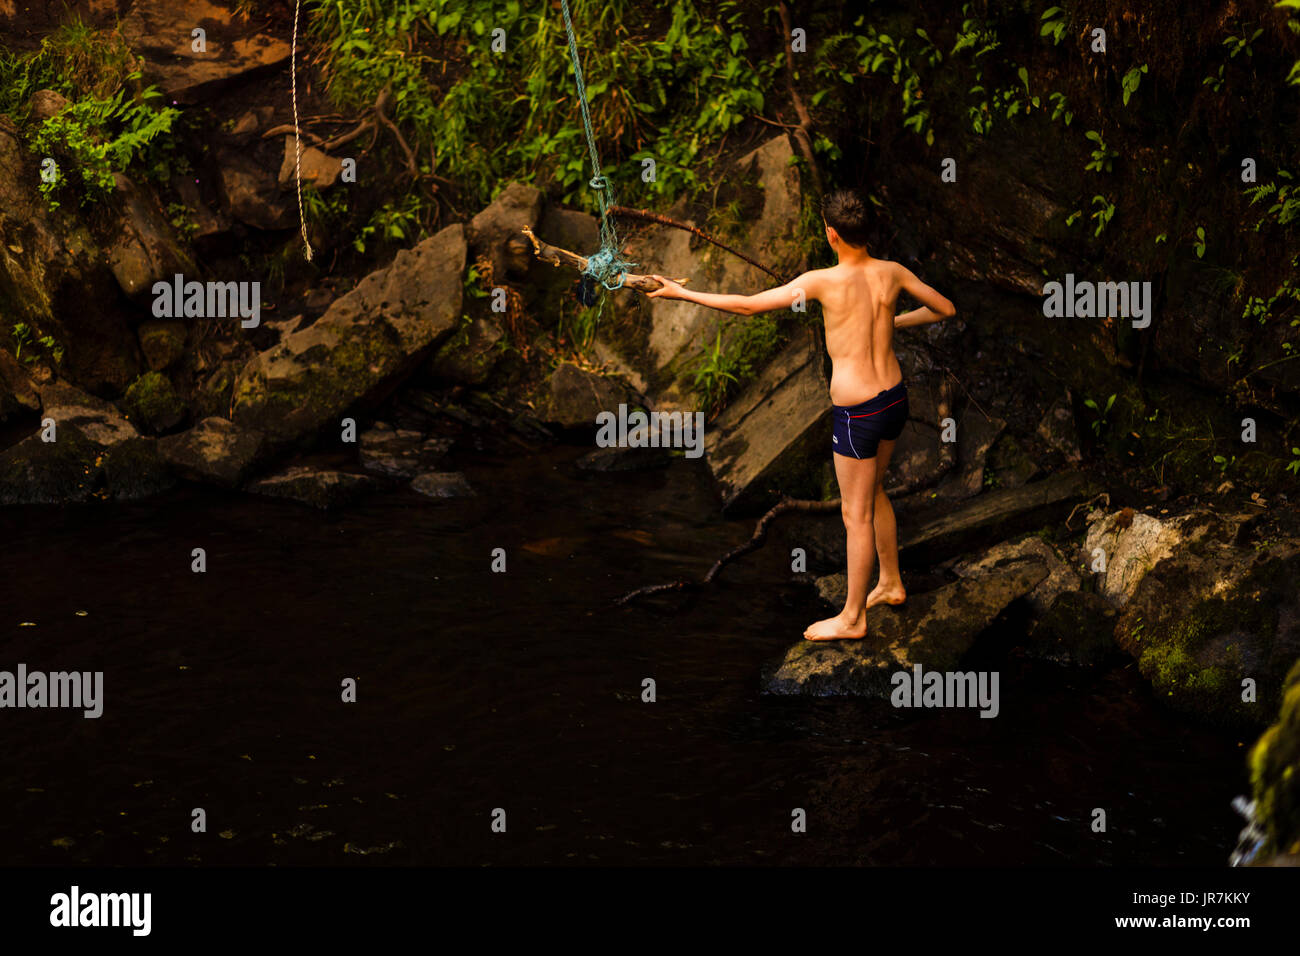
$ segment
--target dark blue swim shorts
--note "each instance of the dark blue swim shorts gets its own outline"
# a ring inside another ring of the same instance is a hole
[[[833,436],[833,453],[859,459],[875,458],[880,440],[896,440],[901,434],[909,414],[908,398],[905,383],[901,382],[895,386],[881,392],[872,399],[854,406],[832,406]]]

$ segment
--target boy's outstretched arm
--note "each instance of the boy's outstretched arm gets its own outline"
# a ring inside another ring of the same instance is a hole
[[[896,315],[894,322],[895,328],[902,328],[934,323],[956,315],[955,307],[951,301],[923,282],[904,266],[898,265],[900,286],[923,306],[909,312]]]
[[[688,301],[710,308],[735,314],[750,315],[791,308],[798,301],[806,302],[817,297],[818,279],[816,271],[803,274],[785,285],[751,295],[706,293],[687,289],[679,284],[658,274],[651,277],[663,283],[663,288],[645,294],[653,299],[659,297]]]

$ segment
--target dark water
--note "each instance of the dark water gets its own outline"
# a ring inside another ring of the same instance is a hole
[[[718,554],[749,536],[751,521],[720,522],[700,463],[678,461],[666,472],[590,477],[572,470],[573,450],[462,463],[480,497],[439,503],[408,493],[375,497],[336,517],[271,499],[188,489],[156,501],[108,507],[0,511],[1,668],[104,670],[106,707],[98,721],[68,711],[0,710],[0,863],[531,864],[535,863],[1064,864],[1224,864],[1240,825],[1228,802],[1244,789],[1244,738],[1203,731],[1162,709],[1129,665],[1087,675],[1003,660],[1001,717],[981,720],[975,711],[906,713],[874,701],[762,697],[757,673],[823,612],[792,579],[779,541],[730,568],[718,586],[694,600],[615,610],[611,600],[637,585],[701,573]],[[1107,809],[1108,833],[1090,832],[1091,808]],[[357,678],[359,702],[341,703],[340,681]],[[790,833],[791,809],[808,811],[808,833]],[[206,548],[207,573],[190,572],[192,548]],[[208,833],[191,833],[192,808],[206,810]],[[641,681],[657,681],[658,703],[641,703]],[[491,551],[507,550],[507,573],[491,573]],[[508,833],[491,832],[490,813],[505,808]]]

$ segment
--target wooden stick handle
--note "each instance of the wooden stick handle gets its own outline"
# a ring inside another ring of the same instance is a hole
[[[588,258],[549,244],[537,237],[529,227],[523,227],[522,231],[532,243],[534,252],[538,259],[548,262],[557,267],[562,264],[576,268],[580,273],[587,268]],[[623,286],[643,292],[655,291],[664,287],[661,282],[649,276],[626,272]],[[682,285],[689,283],[687,278],[673,280]]]

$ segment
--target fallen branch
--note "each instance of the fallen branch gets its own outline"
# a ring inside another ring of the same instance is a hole
[[[558,267],[562,264],[574,267],[581,272],[587,270],[588,258],[567,250],[550,245],[536,236],[529,227],[525,226],[522,231],[532,243],[534,253],[537,258]],[[662,288],[664,284],[649,276],[630,273],[624,273],[624,287],[643,292],[651,292]],[[684,286],[689,280],[685,278],[673,280]]]
[[[634,209],[622,206],[613,206],[608,209],[608,214],[627,218],[631,218],[658,223],[689,232],[734,255],[767,274],[780,283],[785,284],[786,280],[775,272],[751,258],[705,233],[696,227],[644,209]]]
[[[785,498],[760,518],[750,539],[718,559],[700,581],[679,580],[663,584],[646,586],[627,593],[615,601],[616,605],[625,605],[636,598],[671,590],[688,589],[711,584],[726,565],[761,546],[765,540],[769,524],[780,515],[794,511],[813,513],[825,513],[839,511],[842,500],[838,498],[828,501],[819,501]]]

